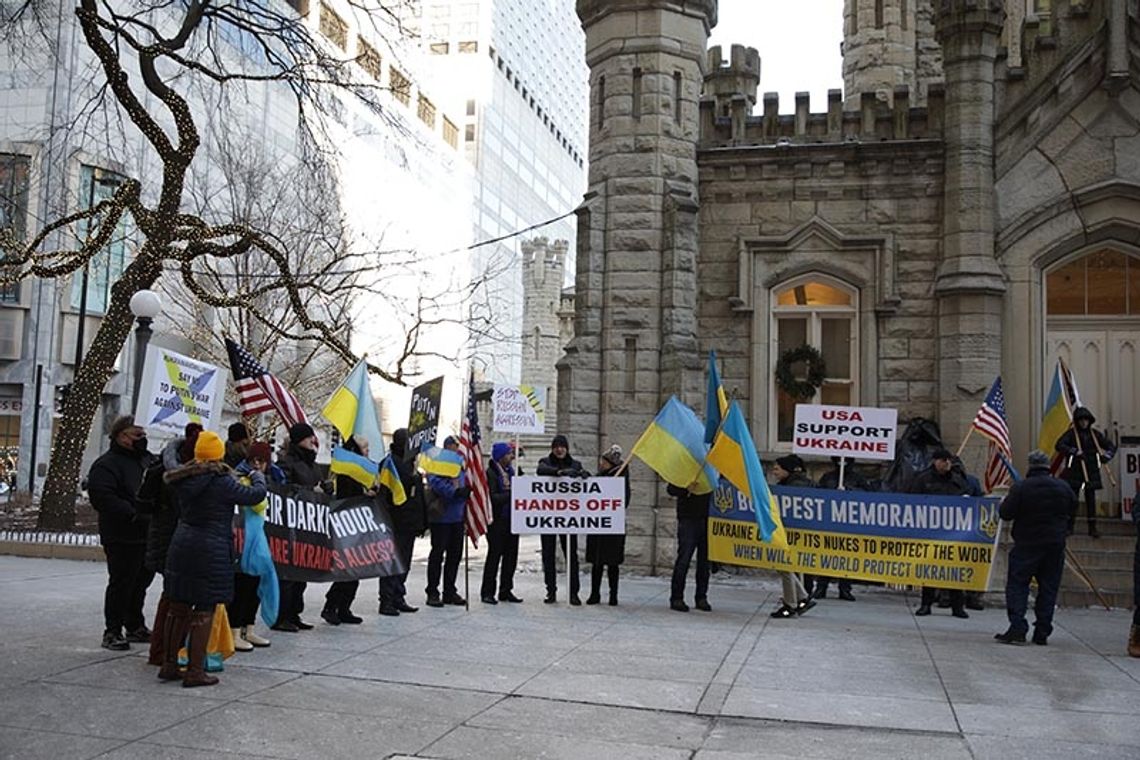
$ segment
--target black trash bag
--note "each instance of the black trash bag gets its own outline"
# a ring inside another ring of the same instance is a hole
[[[932,455],[935,450],[944,447],[938,423],[932,420],[916,417],[909,421],[902,435],[897,438],[895,457],[882,480],[882,490],[887,492],[906,493],[917,476],[931,466]]]

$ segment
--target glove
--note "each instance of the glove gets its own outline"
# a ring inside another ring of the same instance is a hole
[[[467,486],[463,486],[455,489],[455,495],[457,498],[461,498],[465,500],[470,496],[471,492],[471,488]]]

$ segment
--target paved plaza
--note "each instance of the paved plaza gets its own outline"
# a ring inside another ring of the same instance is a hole
[[[710,597],[714,612],[670,612],[665,578],[623,578],[620,607],[568,607],[563,574],[560,605],[544,605],[536,557],[527,545],[517,590],[525,604],[434,609],[390,619],[375,615],[375,581],[363,581],[357,608],[365,624],[330,628],[317,618],[325,587],[309,585],[306,615],[318,628],[302,634],[274,633],[272,648],[233,656],[216,687],[190,690],[158,682],[141,646],[120,654],[99,648],[105,570],[101,563],[0,557],[0,758],[30,758],[431,758],[836,758],[880,757],[932,760],[1140,758],[1140,660],[1124,656],[1129,613],[1063,609],[1048,648],[999,646],[990,638],[1005,625],[1004,611],[988,610],[961,622],[945,613],[916,620],[913,596],[857,587],[858,603],[827,599],[799,621],[769,619],[778,590],[774,579],[715,575]],[[416,562],[412,603],[422,599],[423,564]],[[159,581],[147,602],[153,610]]]

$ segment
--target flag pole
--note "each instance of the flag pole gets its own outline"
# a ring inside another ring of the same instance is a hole
[[[973,426],[971,426],[967,433],[965,437],[962,441],[957,451],[956,456],[960,458],[961,455],[974,430]]]

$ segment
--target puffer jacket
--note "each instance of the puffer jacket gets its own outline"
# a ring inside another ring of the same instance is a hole
[[[108,451],[95,460],[88,475],[88,491],[93,509],[98,513],[98,524],[101,543],[105,545],[115,543],[145,545],[147,530],[147,516],[136,509],[136,498],[145,471],[155,457],[148,452],[140,452],[125,448],[113,442]]]
[[[179,467],[179,449],[185,443],[185,438],[175,438],[163,448],[160,459],[147,469],[136,501],[138,512],[150,515],[144,563],[147,569],[160,574],[165,572],[167,552],[179,519],[179,509],[177,497],[173,488],[164,483],[164,474]]]
[[[313,489],[322,486],[323,478],[321,470],[316,463],[316,453],[291,444],[288,449],[278,458],[278,465],[284,473],[288,483],[302,488]],[[323,490],[331,492],[331,483],[328,488]]]
[[[406,495],[406,501],[398,506],[392,504],[390,492],[382,487],[395,532],[406,535],[417,535],[425,531],[428,525],[423,477],[415,468],[414,461],[404,459],[402,450],[398,452],[393,446],[392,456]]]
[[[236,505],[255,506],[267,496],[265,476],[257,470],[250,473],[251,486],[239,484],[232,470],[221,462],[202,462],[194,461],[168,472],[164,477],[166,483],[175,489],[181,508],[181,517],[169,547],[164,578],[164,593],[173,601],[204,607],[230,601],[233,595],[234,561],[232,526]]]

